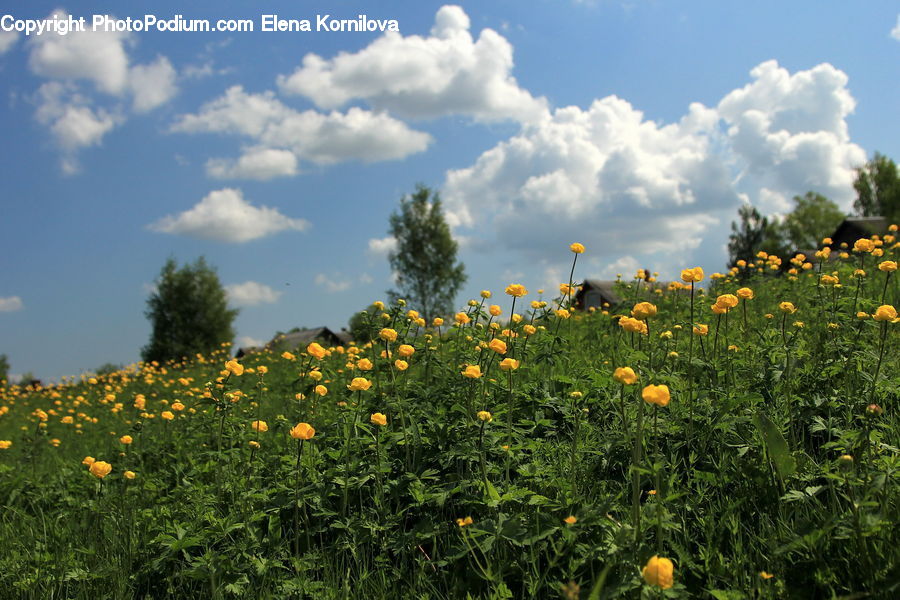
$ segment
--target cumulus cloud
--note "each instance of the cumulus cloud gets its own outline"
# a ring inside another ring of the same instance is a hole
[[[314,280],[315,284],[325,289],[329,293],[336,293],[346,291],[352,287],[351,281],[343,278],[338,274],[330,277],[322,273],[316,275]]]
[[[335,112],[324,114],[314,110],[296,111],[277,100],[271,91],[258,94],[246,93],[241,86],[233,86],[222,96],[204,105],[197,114],[184,115],[171,127],[174,132],[195,133],[203,132],[238,135],[250,138],[262,147],[291,151],[297,158],[319,164],[329,164],[353,159],[368,162],[397,159],[426,150],[432,137],[426,133],[413,130],[402,122],[384,113],[368,111],[355,107],[345,113]]]
[[[304,231],[310,226],[306,220],[286,217],[276,209],[263,206],[257,208],[244,199],[241,191],[237,189],[225,188],[220,190],[213,191],[192,208],[175,216],[169,215],[148,226],[150,230],[163,233],[178,234],[202,239],[233,243],[243,243],[284,231]]]
[[[175,69],[166,57],[160,55],[152,63],[131,65],[127,49],[135,44],[135,39],[127,33],[87,29],[62,36],[50,34],[34,37],[29,40],[29,67],[34,74],[51,80],[41,86],[35,96],[37,105],[36,119],[50,129],[63,152],[61,164],[64,172],[73,173],[78,170],[77,149],[99,145],[105,135],[126,121],[126,100],[131,96],[131,110],[136,113],[144,113],[166,103],[177,93]],[[50,17],[67,18],[67,13],[58,9]]]
[[[291,176],[296,175],[298,171],[297,158],[291,151],[287,150],[258,147],[254,147],[246,150],[243,155],[236,160],[222,159],[210,159],[206,164],[206,172],[211,177],[219,179],[245,179],[268,180],[282,176]]]
[[[895,26],[891,31],[891,37],[892,37],[897,40],[900,41],[900,15],[898,15],[897,22]]]
[[[495,238],[500,245],[517,249],[546,270],[557,265],[541,262],[577,237],[608,265],[627,266],[626,257],[644,265],[668,263],[671,256],[689,257],[708,238],[719,236],[740,203],[748,198],[768,212],[784,211],[790,197],[814,189],[846,205],[852,197],[853,168],[866,160],[862,148],[850,142],[846,119],[855,106],[844,73],[827,64],[791,74],[770,60],[751,71],[751,84],[728,93],[714,109],[694,102],[682,119],[669,124],[650,121],[626,100],[613,96],[597,99],[588,107],[560,107],[538,121],[523,124],[518,133],[484,152],[470,167],[447,171],[442,193],[449,223],[456,229],[472,229],[483,239]]]
[[[277,302],[282,293],[264,284],[253,281],[249,281],[239,284],[233,284],[225,286],[226,293],[230,302],[237,306],[244,307],[250,307],[262,304],[273,304]]]
[[[61,168],[65,174],[75,174],[79,169],[77,150],[88,147],[99,145],[106,134],[123,121],[121,114],[102,108],[93,107],[90,99],[79,93],[71,83],[66,83],[53,81],[43,84],[39,89],[37,95],[39,106],[35,114],[37,121],[49,128],[57,144],[62,149]]]
[[[548,119],[524,127],[520,133],[483,153],[472,167],[448,171],[443,193],[449,223],[453,226],[491,227],[501,243],[540,257],[546,249],[567,242],[573,231],[586,243],[601,251],[612,248],[625,252],[646,250],[644,239],[650,239],[654,250],[697,246],[704,228],[712,222],[705,212],[738,203],[725,164],[711,153],[710,134],[716,127],[716,113],[696,103],[679,123],[662,126],[644,119],[642,113],[620,98],[609,97],[596,101],[586,110],[574,106],[557,109]]]
[[[24,304],[19,296],[13,296],[9,297],[0,297],[0,312],[13,312],[21,310],[24,308]]]
[[[4,54],[12,48],[15,44],[18,38],[18,33],[12,32],[0,31],[0,55]]]
[[[404,117],[427,118],[456,114],[471,116],[480,120],[506,120],[532,121],[545,115],[547,104],[545,98],[536,98],[520,87],[511,73],[513,66],[513,50],[507,39],[490,29],[483,29],[475,41],[470,31],[470,19],[460,6],[443,6],[437,13],[429,37],[388,32],[357,53],[341,53],[329,60],[314,54],[307,54],[299,68],[292,75],[279,77],[278,84],[282,92],[308,97],[320,108],[335,109],[360,98],[378,109],[385,109]]]
[[[127,33],[119,32],[94,31],[88,28],[83,32],[71,32],[65,36],[53,35],[44,35],[33,37],[30,42],[31,48],[29,63],[31,70],[36,74],[48,78],[69,80],[82,79],[91,80],[100,91],[113,95],[119,95],[126,91],[129,77],[129,60],[125,47],[126,42],[130,39]],[[68,14],[64,11],[56,10],[50,17],[68,18]]]
[[[368,243],[368,252],[373,255],[378,256],[386,256],[397,247],[397,242],[395,236],[385,236],[387,237],[370,239]]]
[[[138,65],[132,68],[129,73],[129,87],[133,97],[133,109],[139,113],[147,112],[169,101],[177,93],[176,80],[176,72],[168,59],[163,56],[158,56],[154,62],[144,65]]]
[[[866,161],[865,150],[850,141],[846,118],[855,109],[855,101],[847,88],[848,76],[828,63],[823,63],[811,69],[791,74],[775,61],[767,61],[754,68],[750,74],[754,81],[727,94],[718,105],[717,111],[726,124],[731,148],[743,163],[743,174],[769,190],[795,195],[812,189],[833,199],[847,209],[852,199],[855,168]]]

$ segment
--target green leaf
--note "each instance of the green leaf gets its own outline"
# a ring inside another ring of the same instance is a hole
[[[769,454],[774,464],[779,477],[783,480],[793,474],[796,470],[796,462],[791,454],[785,439],[776,425],[763,413],[757,413],[754,417],[754,421],[762,436]]]

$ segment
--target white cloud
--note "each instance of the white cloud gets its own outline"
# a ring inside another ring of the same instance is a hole
[[[718,105],[718,113],[727,125],[727,134],[733,151],[744,165],[743,176],[753,181],[757,186],[790,196],[813,190],[827,196],[847,209],[854,196],[852,185],[857,167],[866,161],[865,150],[850,141],[846,118],[855,109],[855,101],[847,88],[848,76],[828,63],[821,64],[811,69],[791,74],[775,61],[767,61],[751,70],[753,82],[726,95]]]
[[[229,300],[237,306],[246,307],[255,306],[261,304],[272,304],[278,301],[282,293],[266,285],[253,281],[247,281],[247,282],[225,286],[225,290]]]
[[[900,41],[900,15],[898,15],[897,22],[895,26],[891,31],[891,37],[892,37],[897,40]]]
[[[368,252],[373,255],[378,256],[387,256],[390,252],[395,250],[397,246],[397,242],[395,236],[387,236],[383,238],[374,238],[369,240],[368,245]]]
[[[219,179],[246,179],[267,180],[282,176],[291,176],[296,175],[298,171],[297,158],[291,151],[260,147],[254,147],[246,150],[242,156],[236,161],[225,159],[210,159],[206,164],[206,172],[211,177]]]
[[[336,293],[346,291],[352,287],[352,283],[348,280],[344,279],[338,274],[332,277],[326,276],[323,272],[316,275],[314,280],[315,284],[325,289],[329,293]]]
[[[4,54],[12,48],[15,44],[18,38],[18,33],[12,32],[0,31],[0,55]]]
[[[94,31],[88,28],[83,32],[71,32],[65,36],[55,35],[44,35],[33,37],[30,42],[31,46],[29,64],[33,72],[44,77],[69,80],[84,79],[92,81],[100,91],[114,95],[120,95],[126,90],[128,82],[129,59],[124,46],[129,37],[127,33],[116,32]],[[68,18],[66,11],[57,10],[50,17]]]
[[[310,226],[306,220],[286,217],[276,209],[263,206],[258,208],[244,200],[241,190],[226,188],[211,192],[192,208],[175,216],[167,216],[148,226],[149,230],[165,233],[186,235],[196,238],[234,243],[242,243],[287,230],[304,231]]]
[[[99,145],[106,134],[123,122],[124,118],[118,113],[102,108],[93,107],[89,99],[76,91],[74,84],[52,81],[42,85],[38,90],[37,96],[39,104],[35,117],[39,123],[48,127],[58,145],[62,151],[61,168],[65,174],[74,174],[80,169],[77,158],[77,150],[84,148]]]
[[[270,91],[259,94],[248,94],[239,86],[232,86],[223,96],[204,105],[198,114],[183,115],[171,129],[176,132],[195,133],[203,132],[242,135],[267,148],[289,150],[298,158],[320,164],[330,164],[347,160],[360,160],[366,162],[399,159],[426,149],[432,138],[426,133],[413,130],[403,123],[384,113],[377,113],[353,107],[345,113],[335,112],[324,114],[313,110],[297,111],[278,101]]]
[[[335,109],[355,99],[364,99],[377,109],[385,109],[404,117],[427,118],[455,114],[468,115],[481,120],[505,120],[534,121],[546,113],[546,99],[534,97],[519,86],[512,74],[513,50],[507,39],[490,29],[482,30],[476,41],[472,37],[469,18],[460,6],[442,6],[437,13],[429,37],[388,32],[357,53],[341,53],[329,60],[314,54],[307,54],[299,68],[291,76],[280,76],[277,83],[283,92],[307,96],[320,108]]]
[[[24,308],[24,304],[19,296],[13,296],[9,297],[0,297],[0,312],[13,312],[21,310]]]
[[[167,102],[177,93],[175,70],[167,58],[159,55],[153,63],[131,66],[127,48],[136,44],[136,39],[126,33],[87,29],[82,32],[71,32],[64,36],[49,34],[34,37],[29,40],[29,67],[33,73],[50,80],[39,88],[36,98],[38,106],[35,116],[38,121],[49,128],[63,152],[61,168],[67,175],[78,171],[77,149],[99,145],[106,134],[126,120],[125,98],[131,94],[133,112],[146,112]],[[57,10],[50,17],[67,18],[66,11]],[[93,86],[84,85],[85,80]]]
[[[149,111],[167,102],[177,94],[177,88],[175,83],[176,77],[176,72],[167,58],[163,56],[158,56],[155,62],[144,65],[138,65],[132,68],[129,73],[129,87],[133,95],[133,109],[140,113]]]
[[[852,195],[853,167],[866,161],[863,150],[849,141],[846,117],[855,107],[844,73],[826,64],[792,74],[770,61],[753,70],[751,84],[726,94],[716,109],[695,103],[675,124],[651,122],[625,100],[612,96],[596,100],[588,108],[566,107],[556,109],[544,119],[523,125],[517,134],[486,151],[469,167],[448,171],[442,191],[448,222],[455,229],[467,228],[477,233],[475,237],[521,251],[536,267],[553,268],[571,259],[564,250],[573,239],[583,242],[600,261],[594,268],[631,257],[643,267],[668,266],[676,258],[687,261],[706,239],[720,240],[743,197],[751,199],[766,211],[784,211],[791,197],[813,189],[847,205]]]
[[[258,339],[248,336],[241,336],[236,339],[237,347],[241,348],[252,347],[263,347],[266,343],[264,340]]]
[[[368,273],[364,273],[360,275],[359,280],[361,284],[366,285],[371,283],[375,280]]]

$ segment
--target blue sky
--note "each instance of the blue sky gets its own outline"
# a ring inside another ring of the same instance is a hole
[[[185,263],[203,255],[214,265],[240,311],[237,343],[268,340],[277,330],[324,325],[336,328],[391,286],[386,221],[401,197],[422,182],[440,190],[470,279],[458,303],[486,288],[498,291],[508,283],[553,287],[567,277],[568,243],[581,240],[588,248],[576,277],[610,277],[646,266],[670,277],[681,266],[700,264],[708,271],[723,270],[729,225],[741,202],[751,202],[770,215],[790,209],[790,197],[814,189],[851,208],[853,169],[877,152],[900,159],[900,17],[895,2],[567,2],[340,2],[195,3],[34,2],[1,9],[8,22],[66,14],[91,20],[95,14],[137,18],[252,19],[256,32],[82,32],[33,36],[0,31],[0,85],[6,102],[0,116],[0,353],[8,354],[13,374],[29,371],[49,381],[112,363],[135,362],[150,333],[144,303],[167,256]],[[396,19],[400,32],[260,32],[261,14],[316,21],[316,17]]]

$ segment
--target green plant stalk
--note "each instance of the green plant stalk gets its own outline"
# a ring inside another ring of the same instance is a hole
[[[639,544],[641,537],[641,529],[640,522],[641,518],[640,499],[640,475],[639,470],[641,465],[642,453],[642,442],[643,415],[644,409],[643,404],[643,400],[639,400],[634,448],[633,452],[632,475],[632,519],[635,529],[635,545]]]

